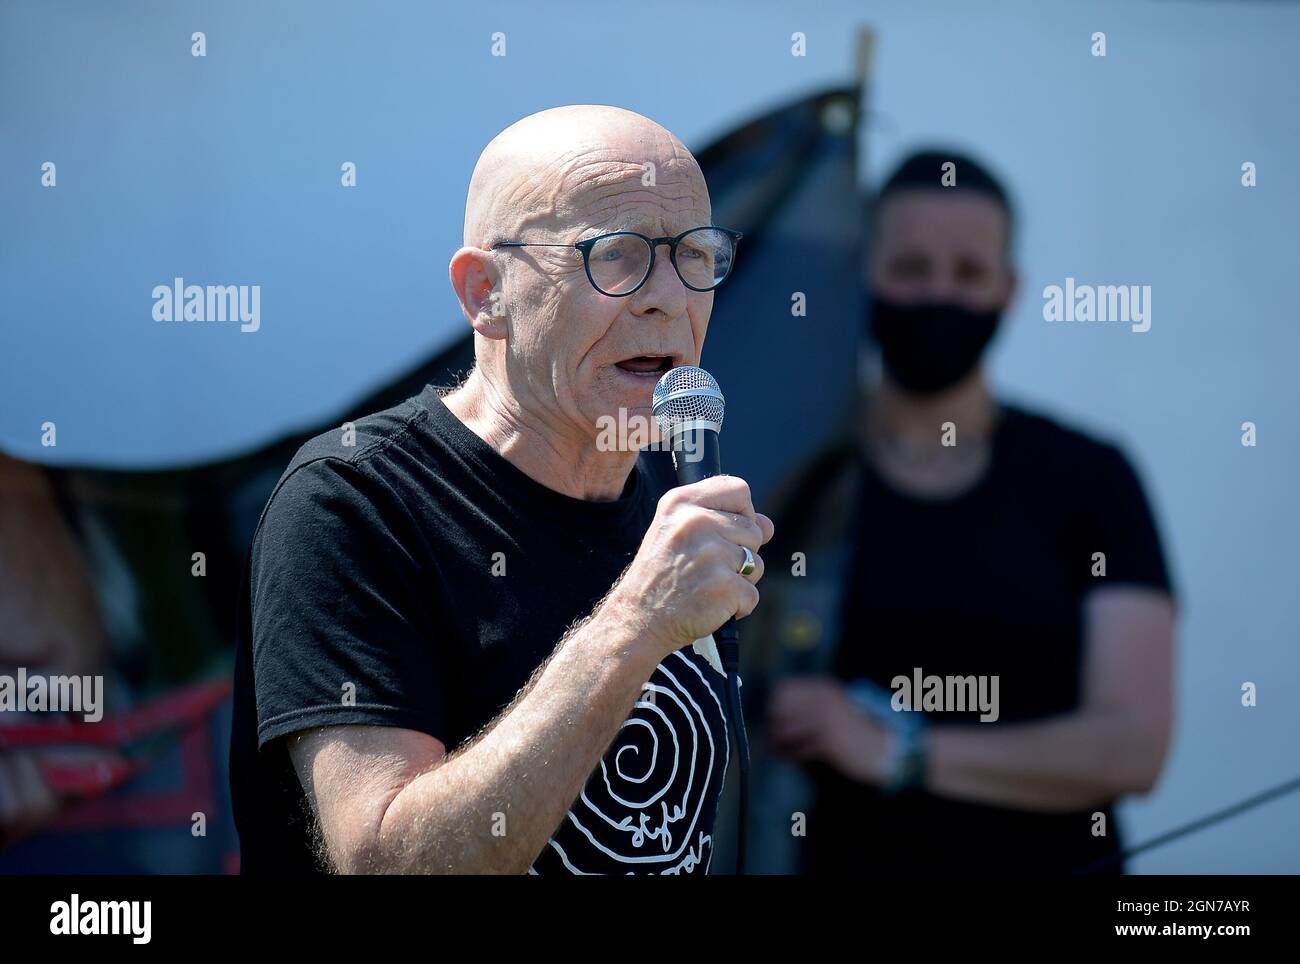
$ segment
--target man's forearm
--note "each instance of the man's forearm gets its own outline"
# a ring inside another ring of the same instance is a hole
[[[591,618],[567,635],[513,703],[480,736],[410,782],[392,800],[382,818],[373,864],[377,870],[404,873],[522,873],[531,865],[565,815],[630,712],[656,665],[655,648],[640,638],[643,631],[629,611],[608,599]]]

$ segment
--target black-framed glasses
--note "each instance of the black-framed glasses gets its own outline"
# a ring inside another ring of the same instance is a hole
[[[727,277],[733,268],[737,243],[743,236],[741,232],[714,226],[705,226],[688,230],[674,237],[651,238],[635,232],[621,231],[609,233],[572,244],[505,241],[494,243],[490,248],[539,246],[575,248],[582,253],[587,277],[597,291],[612,298],[632,295],[643,286],[653,270],[656,250],[662,244],[669,245],[671,262],[683,284],[689,289],[701,292],[715,290]]]

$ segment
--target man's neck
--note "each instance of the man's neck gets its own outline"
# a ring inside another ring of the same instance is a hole
[[[638,457],[637,451],[600,451],[593,438],[557,425],[532,413],[497,389],[476,368],[460,387],[443,398],[444,403],[470,430],[522,472],[543,486],[570,497],[590,501],[613,501],[620,497]]]

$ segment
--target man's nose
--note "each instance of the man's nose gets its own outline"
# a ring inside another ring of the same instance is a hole
[[[664,244],[656,249],[655,262],[650,276],[642,287],[633,297],[636,302],[633,310],[640,315],[657,308],[668,318],[674,318],[684,312],[689,291],[682,282],[672,263],[668,246]]]

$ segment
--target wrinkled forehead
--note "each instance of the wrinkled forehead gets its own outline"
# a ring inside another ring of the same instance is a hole
[[[671,236],[711,222],[711,205],[705,180],[694,158],[668,143],[654,144],[656,150],[634,151],[613,147],[587,151],[559,166],[551,199],[529,218],[537,224],[584,237],[615,230],[635,231],[652,236]]]
[[[481,155],[472,176],[466,207],[465,244],[478,245],[502,240],[575,241],[579,232],[625,229],[660,235],[673,234],[710,222],[711,210],[704,178],[695,159],[675,135],[646,117],[616,107],[584,105],[546,110],[520,120],[495,137]]]

